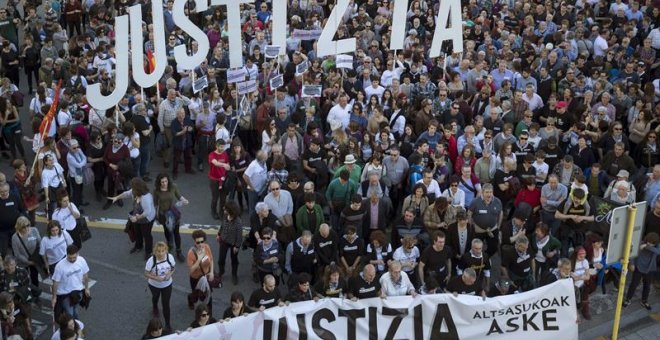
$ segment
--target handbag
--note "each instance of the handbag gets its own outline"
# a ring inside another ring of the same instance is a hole
[[[49,277],[46,264],[42,256],[38,253],[39,247],[36,247],[34,252],[30,253],[26,245],[20,235],[17,235],[19,240],[27,253],[29,253],[28,260],[34,263],[34,266],[38,271],[44,279]]]
[[[125,234],[126,232],[128,236],[131,243],[133,243],[136,241],[136,237],[134,228],[133,227],[133,223],[129,220],[127,220],[124,230]]]
[[[83,180],[83,184],[86,185],[92,185],[95,179],[94,172],[91,166],[89,164],[83,168],[83,176],[82,174]]]
[[[80,237],[82,242],[89,240],[92,236],[85,217],[81,217],[76,220],[77,224],[77,229],[78,227]]]

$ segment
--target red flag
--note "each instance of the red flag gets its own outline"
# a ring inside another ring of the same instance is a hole
[[[40,125],[39,131],[41,135],[42,141],[48,136],[48,131],[49,131],[55,117],[59,100],[60,93],[62,81],[60,78],[56,87],[53,102],[48,112],[44,118]]]
[[[156,61],[154,56],[151,50],[149,49],[147,49],[147,70],[149,74],[153,73],[156,67]]]

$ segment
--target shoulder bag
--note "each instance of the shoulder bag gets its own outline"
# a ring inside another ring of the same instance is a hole
[[[34,263],[34,267],[37,269],[40,274],[44,279],[49,277],[46,264],[42,256],[38,253],[39,247],[36,247],[34,252],[30,253],[27,247],[22,238],[17,234],[19,240],[28,255],[28,260]]]

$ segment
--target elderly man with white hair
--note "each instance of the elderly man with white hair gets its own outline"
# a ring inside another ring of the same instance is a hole
[[[605,197],[613,201],[624,204],[630,204],[635,202],[635,195],[633,195],[631,189],[630,191],[631,184],[625,180],[618,180],[614,185],[614,189],[611,193],[609,197],[607,196]]]
[[[393,260],[389,263],[387,272],[382,275],[379,281],[381,286],[382,296],[400,296],[411,295],[415,297],[417,293],[406,272],[402,272],[402,265],[400,261]]]
[[[633,197],[636,197],[636,189],[630,180],[630,173],[626,170],[619,170],[615,179],[610,182],[603,196],[604,197],[609,199],[610,197],[614,195],[617,190],[617,184],[622,181],[629,183],[629,188],[628,190]]]

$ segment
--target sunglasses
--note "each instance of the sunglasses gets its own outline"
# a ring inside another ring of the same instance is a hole
[[[271,240],[271,237],[269,236],[265,236],[261,238],[264,240]]]
[[[202,241],[195,241],[195,244],[200,244],[204,243],[203,239]]]
[[[203,317],[207,317],[210,315],[207,313],[203,313],[199,316]]]
[[[271,188],[271,191],[278,191],[281,189],[278,187],[276,188]]]

